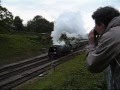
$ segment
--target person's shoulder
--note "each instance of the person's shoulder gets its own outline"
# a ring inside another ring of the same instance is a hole
[[[114,27],[110,28],[110,29],[107,34],[108,35],[109,35],[113,38],[120,38],[120,26],[118,26]]]
[[[113,33],[110,31],[105,32],[102,36],[101,39],[108,39],[109,37],[109,39],[113,37]]]
[[[102,41],[106,40],[115,41],[117,40],[117,42],[120,37],[120,26],[118,26],[116,27],[110,28],[109,31],[105,32],[102,36],[101,39]]]
[[[114,41],[114,37],[112,32],[110,31],[108,31],[104,33],[99,40],[100,44],[105,43],[107,44],[109,42],[113,42]]]

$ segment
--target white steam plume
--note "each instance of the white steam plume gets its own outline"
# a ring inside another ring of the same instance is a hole
[[[54,31],[52,31],[51,38],[52,36],[53,44],[64,44],[64,42],[62,42],[60,43],[59,39],[61,35],[62,34],[66,34],[68,38],[69,37],[78,37],[78,35],[84,38],[86,34],[86,32],[83,26],[84,26],[83,23],[81,15],[78,13],[72,12],[69,12],[65,13],[59,16],[57,20],[55,21],[54,26]]]

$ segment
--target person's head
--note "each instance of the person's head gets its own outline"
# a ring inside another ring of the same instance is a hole
[[[113,18],[119,16],[120,14],[118,10],[112,7],[108,6],[104,7],[101,7],[96,10],[93,14],[92,17],[95,21],[95,27],[96,31],[100,34],[102,34],[105,29]]]

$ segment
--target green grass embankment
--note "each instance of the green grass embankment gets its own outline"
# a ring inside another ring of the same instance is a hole
[[[73,59],[60,65],[56,67],[55,71],[51,74],[50,73],[51,71],[52,73],[52,69],[50,72],[49,70],[49,74],[43,78],[38,77],[37,79],[30,81],[29,81],[17,88],[17,89],[24,90],[32,90],[30,89],[35,90],[87,90],[85,89],[92,90],[104,90],[106,89],[104,85],[106,85],[102,82],[104,81],[103,77],[103,73],[96,74],[92,74],[86,69],[85,60],[85,55],[83,52],[81,55],[77,56]]]
[[[0,34],[0,66],[4,66],[3,65],[19,61],[33,56],[40,55],[41,53],[41,48],[44,48],[49,46],[48,42],[46,45],[39,41],[38,38],[40,38],[36,35],[32,35],[16,34]]]

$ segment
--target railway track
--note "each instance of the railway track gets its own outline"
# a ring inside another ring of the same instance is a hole
[[[42,56],[30,59],[17,63],[12,64],[4,67],[0,68],[0,90],[6,90],[10,89],[9,90],[22,83],[36,76],[37,76],[42,73],[50,69],[52,68],[50,67],[54,67],[68,60],[74,56],[78,54],[82,51],[84,50],[80,50],[75,52],[74,52],[58,59],[52,61],[48,59],[47,54]]]

